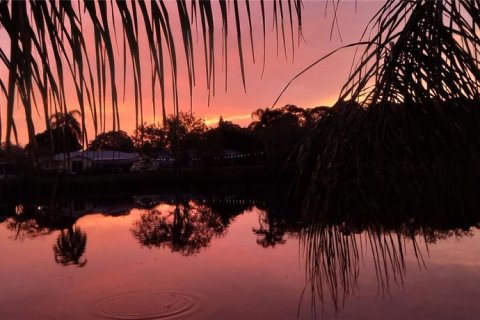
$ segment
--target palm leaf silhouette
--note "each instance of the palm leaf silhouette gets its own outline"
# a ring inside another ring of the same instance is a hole
[[[156,99],[155,88],[158,84],[161,96],[161,113],[164,120],[167,113],[165,99],[167,89],[166,80],[169,76],[172,86],[173,114],[179,113],[178,90],[179,64],[185,61],[191,98],[196,76],[192,25],[198,26],[198,19],[202,27],[196,29],[203,39],[207,88],[211,95],[215,93],[216,64],[215,39],[216,11],[220,12],[223,29],[222,54],[226,73],[229,12],[226,1],[177,0],[176,5],[159,0],[145,1],[67,1],[0,1],[0,25],[9,38],[9,52],[5,52],[5,47],[0,48],[0,61],[8,71],[8,75],[0,80],[1,93],[6,101],[5,140],[8,144],[12,139],[12,132],[17,142],[14,106],[17,102],[24,111],[30,144],[34,144],[35,129],[33,121],[33,112],[42,113],[46,128],[50,129],[49,119],[55,114],[68,114],[70,110],[66,98],[66,87],[72,85],[75,91],[81,118],[82,141],[87,142],[86,117],[90,112],[95,134],[106,131],[107,105],[111,103],[112,129],[119,130],[120,116],[118,107],[117,68],[123,62],[123,92],[125,92],[127,67],[132,70],[132,88],[135,98],[135,117],[137,126],[143,124],[143,106],[142,83],[144,79],[144,61],[140,61],[142,46],[142,34],[146,34],[151,65],[150,76],[152,83],[152,104],[155,112]],[[251,10],[262,10],[263,32],[265,38],[265,4],[262,0],[260,4],[234,1],[233,5],[242,78],[245,86],[245,63],[242,41],[241,26],[247,21],[252,37]],[[293,28],[295,16],[300,36],[302,23],[301,0],[289,0],[287,5],[293,44]],[[178,18],[182,34],[181,39],[176,39],[172,27]],[[281,15],[282,24],[284,12],[273,9],[275,14]],[[84,30],[88,28],[92,30],[91,37]],[[183,45],[183,51],[178,48],[179,40]],[[273,1],[272,8],[277,8],[277,1]],[[93,54],[89,52],[89,46],[94,47]],[[123,53],[119,59],[117,52]],[[246,8],[240,11],[242,4]]]
[[[356,62],[335,106],[325,114],[301,146],[296,160],[297,172],[293,194],[304,199],[305,211],[323,218],[329,215],[340,216],[350,219],[361,214],[383,219],[403,217],[407,219],[417,209],[428,215],[434,213],[439,216],[452,214],[456,203],[462,203],[460,215],[477,211],[478,205],[475,200],[473,182],[478,173],[478,161],[480,154],[479,128],[480,124],[479,102],[480,66],[478,58],[480,39],[478,35],[480,5],[478,1],[387,1],[372,19],[364,34],[373,34],[370,38],[364,37],[358,45],[364,48]]]

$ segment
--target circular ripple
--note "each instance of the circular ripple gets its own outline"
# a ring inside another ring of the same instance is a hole
[[[195,305],[194,300],[189,296],[181,293],[169,292],[143,292],[139,293],[132,293],[111,297],[100,301],[95,305],[93,309],[95,313],[101,316],[112,319],[135,320],[146,320],[163,319],[176,316],[187,313],[193,309]]]

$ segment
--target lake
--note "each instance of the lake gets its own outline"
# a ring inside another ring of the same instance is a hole
[[[345,223],[324,226],[306,225],[294,214],[275,214],[264,200],[238,196],[145,195],[111,200],[81,200],[49,206],[41,204],[14,204],[0,212],[0,284],[0,319],[314,319],[472,319],[480,315],[480,234],[478,224],[460,228],[430,228],[411,219],[394,229],[380,226],[350,226]]]

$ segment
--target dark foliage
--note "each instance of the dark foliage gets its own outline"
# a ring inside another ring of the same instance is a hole
[[[444,214],[456,217],[479,211],[480,205],[475,186],[480,175],[480,143],[479,138],[480,110],[478,104],[469,100],[441,102],[432,100],[428,103],[416,104],[384,104],[371,106],[365,109],[354,103],[337,104],[323,117],[303,144],[296,162],[300,171],[295,180],[294,195],[305,195],[304,209],[313,216],[330,219],[340,222],[345,220],[378,219],[384,221],[402,218],[406,221],[412,214],[422,212],[426,218],[444,218]],[[305,150],[322,150],[313,153]]]
[[[135,149],[141,153],[146,155],[153,156],[166,149],[167,142],[166,141],[165,132],[163,128],[160,124],[147,124],[145,123],[135,130],[134,134],[132,138],[134,143]]]
[[[372,34],[362,55],[343,89],[338,103],[321,119],[302,145],[296,159],[297,171],[292,197],[303,199],[304,211],[316,219],[341,221],[363,219],[391,220],[400,219],[408,220],[409,216],[421,213],[424,218],[458,217],[478,212],[480,205],[478,194],[480,142],[479,138],[480,118],[480,73],[478,56],[480,41],[478,35],[480,7],[477,1],[388,1],[374,17],[365,33]]]
[[[222,117],[220,117],[217,127],[209,130],[205,133],[205,150],[211,152],[220,152],[226,149],[230,150],[234,150],[242,153],[246,153],[262,151],[263,147],[260,141],[255,137],[251,131],[241,127],[229,121],[224,121]]]
[[[183,255],[187,256],[197,254],[203,249],[208,247],[210,242],[213,237],[218,237],[223,235],[227,226],[222,220],[220,216],[215,213],[209,208],[201,204],[184,201],[176,203],[171,211],[164,211],[156,209],[150,210],[141,216],[139,220],[135,222],[131,230],[133,235],[142,245],[150,248],[155,247],[166,247],[170,248],[172,252],[178,252]]]
[[[133,152],[135,148],[132,140],[125,131],[110,131],[105,133],[99,134],[89,145],[87,149],[96,151],[99,150],[117,151],[124,152]]]
[[[291,155],[297,145],[306,135],[312,128],[315,123],[328,108],[320,107],[309,109],[303,109],[293,105],[287,105],[279,109],[259,109],[251,114],[256,120],[249,125],[249,129],[253,131],[253,135],[260,140],[266,153],[269,164],[275,166],[282,166],[287,158]]]
[[[87,264],[87,260],[82,258],[85,252],[87,243],[87,235],[78,227],[71,227],[66,231],[62,230],[57,239],[56,243],[53,248],[54,253],[56,262],[65,266],[72,265],[76,265],[79,267],[83,267]]]
[[[76,135],[72,131],[67,128],[55,128],[35,135],[35,139],[39,156],[40,155],[47,155],[77,151],[82,149],[82,145],[80,144]],[[26,150],[33,151],[31,143],[26,146]]]
[[[47,130],[41,133],[35,135],[33,143],[26,144],[26,149],[30,153],[35,155],[43,156],[77,151],[82,149],[81,141],[82,133],[80,124],[76,118],[79,114],[79,112],[74,110],[67,113],[56,113],[51,116],[48,123]]]

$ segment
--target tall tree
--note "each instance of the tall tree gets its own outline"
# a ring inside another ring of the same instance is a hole
[[[137,128],[134,133],[133,138],[134,145],[137,150],[142,153],[153,156],[159,152],[167,148],[166,135],[164,128],[160,123],[156,123],[150,124],[145,123]]]
[[[88,149],[97,151],[98,150],[118,151],[125,152],[134,152],[134,145],[132,140],[125,131],[110,131],[99,135],[89,144]]]
[[[27,144],[26,149],[33,153],[35,148],[40,156],[77,151],[82,149],[81,140],[82,133],[81,126],[76,117],[79,113],[76,109],[65,114],[61,113],[56,113],[50,117],[49,125],[47,130],[41,133],[35,135],[35,145],[31,143]]]
[[[57,129],[61,129],[65,131],[70,131],[77,139],[77,140],[81,141],[82,130],[79,122],[77,119],[78,116],[81,116],[81,113],[77,110],[73,110],[66,113],[62,113],[58,112],[54,114],[50,117],[50,128],[54,130]]]

